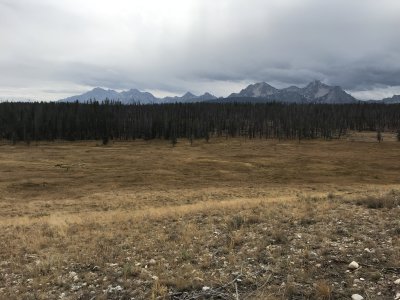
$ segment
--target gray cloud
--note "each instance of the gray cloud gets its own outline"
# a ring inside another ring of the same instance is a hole
[[[0,0],[0,96],[23,97],[46,99],[56,99],[97,86],[118,89],[136,88],[157,92],[161,94],[182,93],[188,90],[197,93],[209,91],[222,97],[254,81],[266,81],[279,87],[295,84],[302,85],[314,79],[341,86],[361,97],[378,97],[399,91],[400,83],[400,41],[398,37],[400,2],[396,0],[325,0],[221,0],[165,1],[159,0],[139,1],[117,0],[111,2],[106,0],[68,1],[34,0]]]

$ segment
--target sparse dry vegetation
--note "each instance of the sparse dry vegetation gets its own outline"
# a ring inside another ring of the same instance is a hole
[[[385,209],[383,208],[390,209],[397,208],[400,204],[400,196],[395,190],[391,192],[384,195],[376,196],[370,196],[365,198],[359,199],[355,202],[359,205],[363,205],[369,208],[376,209]]]
[[[196,141],[191,145],[180,141],[173,147],[167,142],[155,141],[111,142],[104,146],[100,142],[48,143],[0,146],[0,298],[10,299],[350,299],[353,292],[363,295],[365,299],[393,299],[400,287],[393,282],[400,277],[400,217],[399,196],[400,144],[395,141],[396,136],[385,136],[384,142],[377,144],[374,132],[361,138],[357,135],[341,141],[277,141],[230,139],[211,139],[209,143]],[[351,271],[346,268],[351,261],[357,261],[361,267]]]

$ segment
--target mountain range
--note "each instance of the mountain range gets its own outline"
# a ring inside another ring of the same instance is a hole
[[[313,81],[303,88],[293,86],[287,87],[289,88],[278,89],[264,82],[254,84],[247,87],[238,93],[231,94],[228,98],[238,98],[245,97],[260,98],[271,101],[291,103],[354,103],[359,101],[338,86],[330,86],[318,81]]]
[[[136,89],[131,89],[127,91],[118,92],[114,90],[107,90],[97,87],[92,90],[80,95],[73,96],[63,99],[59,100],[59,102],[77,102],[102,101],[109,100],[118,101],[124,104],[143,103],[141,104],[164,103],[168,103],[183,102],[187,103],[192,102],[199,102],[217,99],[218,98],[208,93],[198,96],[188,92],[181,96],[158,98],[148,92],[143,92]]]
[[[336,103],[340,104],[355,103],[359,101],[338,86],[330,86],[321,82],[316,80],[301,88],[294,86],[278,89],[264,82],[255,83],[248,86],[237,93],[233,93],[225,98],[218,98],[209,93],[198,96],[188,92],[181,96],[158,98],[148,92],[143,92],[136,89],[131,89],[127,91],[118,92],[114,90],[97,88],[83,94],[74,96],[59,100],[61,102],[80,102],[112,100],[120,102],[124,104],[140,103],[144,104],[159,103],[171,103],[180,102],[184,103],[203,102],[255,102],[259,103],[268,102],[301,103],[324,103],[331,104]],[[391,98],[369,102],[383,102],[388,104],[395,103],[400,103],[400,95],[396,95]]]

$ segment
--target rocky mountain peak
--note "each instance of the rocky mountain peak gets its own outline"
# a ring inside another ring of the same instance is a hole
[[[183,98],[192,98],[197,97],[195,95],[190,92],[186,92],[182,97]]]
[[[93,91],[96,92],[107,91],[105,89],[99,87],[93,88],[92,92]]]
[[[252,84],[247,87],[239,92],[240,93],[234,93],[229,96],[230,97],[266,97],[274,94],[279,90],[265,82],[257,82],[259,83]]]

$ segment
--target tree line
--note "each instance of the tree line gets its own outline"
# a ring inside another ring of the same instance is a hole
[[[142,105],[138,104],[126,105],[116,102],[107,101],[102,103],[95,102],[85,103],[20,103],[6,102],[0,103],[0,139],[18,142],[65,140],[103,140],[105,144],[110,139],[126,140],[139,139],[166,139],[176,143],[177,139],[185,138],[191,141],[198,139],[209,139],[213,137],[238,137],[272,139],[326,139],[341,138],[348,130],[365,131],[398,131],[400,127],[400,105],[370,104],[366,103],[352,104],[320,104],[246,103],[183,103]]]

